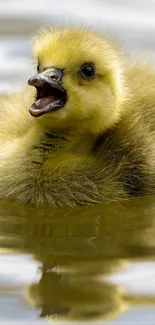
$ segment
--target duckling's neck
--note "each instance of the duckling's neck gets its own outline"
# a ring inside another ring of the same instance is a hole
[[[57,130],[46,130],[42,129],[41,131],[37,128],[35,132],[35,135],[39,133],[40,132],[40,136],[37,140],[36,145],[32,148],[40,150],[41,153],[46,152],[51,155],[63,154],[69,152],[67,153],[78,154],[85,154],[87,155],[92,150],[93,144],[95,141],[95,137],[94,135],[82,132],[77,132],[77,130],[68,129],[64,130],[63,129]]]

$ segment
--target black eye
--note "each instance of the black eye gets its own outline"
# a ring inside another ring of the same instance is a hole
[[[94,66],[89,64],[90,65],[84,65],[81,69],[80,71],[82,75],[85,79],[91,79],[93,78],[95,74],[95,70]]]

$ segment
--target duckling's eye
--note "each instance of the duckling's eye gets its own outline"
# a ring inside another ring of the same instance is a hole
[[[80,70],[82,77],[86,79],[92,79],[95,75],[95,70],[94,66],[89,64],[88,66],[88,64],[83,66],[82,66]]]

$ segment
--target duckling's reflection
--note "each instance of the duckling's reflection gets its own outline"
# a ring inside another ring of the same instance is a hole
[[[33,254],[34,258],[42,262],[42,275],[39,284],[32,285],[29,289],[28,297],[34,305],[41,308],[41,317],[54,317],[68,319],[78,319],[82,320],[112,317],[119,313],[132,303],[140,303],[150,304],[155,302],[155,297],[150,298],[146,297],[127,296],[120,286],[108,283],[104,278],[104,276],[122,268],[125,264],[130,262],[135,259],[144,259],[153,258],[155,254],[155,197],[143,197],[117,203],[113,203],[108,205],[98,205],[86,207],[68,208],[47,208],[35,209],[31,207],[21,206],[17,202],[0,201],[0,231],[1,247],[4,248],[16,249]],[[103,282],[96,280],[101,273],[103,277]]]

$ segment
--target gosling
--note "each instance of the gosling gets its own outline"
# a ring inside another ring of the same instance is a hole
[[[1,109],[0,130],[0,197],[19,200],[24,203],[43,205],[49,204],[74,206],[80,204],[101,203],[110,200],[116,200],[133,196],[151,194],[155,192],[155,71],[149,66],[130,65],[123,59],[123,55],[113,44],[94,32],[85,29],[67,28],[41,32],[34,43],[34,53],[37,65],[37,73],[29,79],[28,84],[33,87],[27,87],[25,91],[1,99],[0,104]]]

